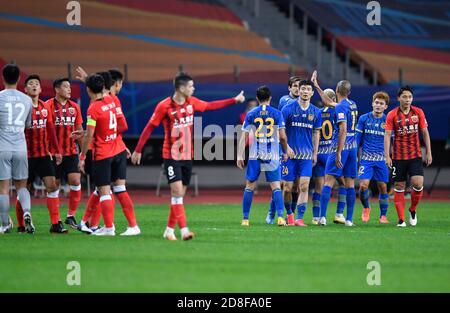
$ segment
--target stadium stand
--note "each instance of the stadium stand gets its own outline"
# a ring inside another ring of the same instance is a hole
[[[383,27],[369,26],[366,20],[368,11],[364,2],[354,0],[350,1],[324,0],[312,1],[292,0],[300,14],[297,15],[300,20],[304,13],[316,23],[322,26],[326,32],[324,39],[330,41],[333,36],[337,41],[337,50],[342,54],[346,49],[350,49],[352,61],[358,63],[362,62],[378,71],[381,77],[379,77],[381,83],[396,83],[399,79],[399,70],[402,70],[403,82],[419,84],[436,85],[450,85],[450,22],[447,15],[450,10],[450,3],[443,1],[425,1],[412,1],[400,0],[383,2],[381,20]],[[286,12],[291,0],[274,1]]]
[[[44,11],[40,3],[21,0],[3,3],[0,12],[0,39],[3,43],[0,48],[0,57],[7,59],[14,59],[28,72],[36,72],[49,79],[68,73],[68,64],[85,66],[89,71],[98,71],[106,68],[127,66],[128,81],[159,81],[170,80],[180,67],[201,80],[202,75],[211,81],[236,81],[235,74],[240,73],[244,79],[255,75],[273,81],[285,82],[290,70],[289,59],[273,48],[260,36],[247,30],[241,21],[223,6],[211,1],[126,1],[107,0],[99,1],[80,1],[82,9],[82,26],[68,26],[66,22],[67,11],[65,5],[61,5],[61,1],[47,0]],[[46,41],[42,42],[35,34],[46,33]]]

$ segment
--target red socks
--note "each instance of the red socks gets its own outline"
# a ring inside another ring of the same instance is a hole
[[[23,216],[23,211],[20,203],[18,199],[16,201],[16,205],[15,210],[16,208],[16,214],[18,225],[18,227],[23,227],[25,226]]]
[[[136,225],[136,220],[133,203],[127,191],[123,191],[115,194],[117,196],[122,207],[123,212],[128,222],[130,228],[131,227],[135,227]]]
[[[177,221],[180,228],[181,229],[187,227],[187,223],[186,218],[184,206],[183,204],[174,204],[176,205],[171,205],[173,206]]]
[[[394,189],[395,194],[394,195],[394,201],[396,209],[399,219],[400,220],[404,221],[404,213],[405,203],[404,190],[398,190]]]
[[[411,206],[409,210],[412,212],[415,212],[417,208],[417,206],[421,199],[423,194],[423,185],[422,188],[420,190],[416,190],[414,187],[411,195]]]
[[[100,199],[97,193],[95,192],[93,192],[90,196],[87,203],[86,207],[85,212],[82,219],[83,222],[88,222],[91,217],[96,209],[99,207],[99,199]]]
[[[70,186],[69,201],[69,205],[68,216],[75,216],[79,203],[81,199],[81,185],[77,185],[79,186]]]
[[[175,228],[177,223],[177,219],[175,211],[174,205],[171,205],[170,208],[170,213],[169,215],[167,227],[174,229]]]
[[[59,209],[60,207],[59,190],[53,192],[47,193],[47,206],[52,224],[57,224],[60,220],[60,214]]]
[[[105,225],[105,227],[109,228],[113,227],[114,221],[114,203],[112,199],[111,195],[105,195],[100,197],[100,205]]]

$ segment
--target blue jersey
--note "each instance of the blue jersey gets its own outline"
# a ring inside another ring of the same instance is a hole
[[[333,152],[333,134],[335,126],[334,122],[335,118],[335,109],[331,107],[325,107],[321,109],[321,116],[322,122],[318,154],[329,154]]]
[[[288,95],[282,96],[279,101],[278,110],[280,110],[280,111],[287,105],[297,101],[297,98],[292,98],[289,93]]]
[[[384,114],[379,118],[375,117],[372,112],[360,116],[356,129],[357,132],[356,137],[358,148],[362,143],[362,149],[361,160],[376,161],[384,161],[384,139],[386,120],[386,115]]]
[[[268,105],[261,105],[248,112],[242,127],[242,130],[248,132],[252,131],[254,134],[254,141],[250,149],[250,159],[270,160],[279,159],[279,143],[278,130],[285,127],[284,119],[280,111]]]
[[[358,111],[356,103],[353,101],[348,99],[344,99],[336,105],[335,110],[335,128],[333,138],[333,146],[337,149],[338,141],[339,127],[339,123],[343,122],[347,122],[347,132],[344,146],[343,150],[347,150],[356,149],[356,144],[355,131],[356,125],[358,118]]]
[[[310,103],[307,109],[302,109],[300,105],[297,101],[287,105],[281,110],[286,124],[286,131],[289,146],[293,149],[296,155],[295,159],[305,159],[309,160],[312,159],[313,153],[313,130],[320,130],[322,125],[321,112],[319,108]]]

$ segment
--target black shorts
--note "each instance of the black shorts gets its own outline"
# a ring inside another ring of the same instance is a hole
[[[55,167],[49,155],[44,157],[42,157],[28,158],[28,169],[29,173],[28,178],[28,182],[31,183],[33,182],[36,176],[40,177],[41,179],[44,177],[51,176],[55,177]]]
[[[422,158],[414,158],[416,159],[404,160],[393,160],[392,176],[393,182],[403,182],[407,180],[407,176],[411,177],[412,176],[423,176],[424,174],[423,163]]]
[[[73,155],[67,156],[63,156],[62,160],[62,164],[56,165],[56,161],[54,157],[53,159],[54,165],[56,169],[56,179],[60,179],[67,176],[68,174],[73,173],[80,173],[78,168],[79,158],[77,154]]]
[[[182,160],[164,159],[164,170],[166,174],[169,184],[181,180],[183,185],[188,186],[190,182],[192,172],[193,160]]]
[[[127,161],[126,157],[127,153],[125,149],[124,151],[112,157],[96,161],[95,159],[93,162],[93,170],[94,182],[97,187],[109,185],[113,182],[119,179],[126,179],[126,171]]]

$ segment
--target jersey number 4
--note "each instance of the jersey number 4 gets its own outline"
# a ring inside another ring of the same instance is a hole
[[[117,121],[116,114],[111,111],[110,112],[109,110],[110,114],[109,129],[113,129],[115,133],[116,131],[117,133]]]

